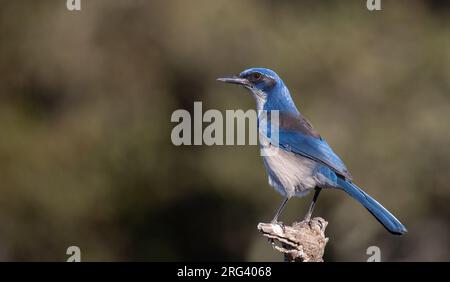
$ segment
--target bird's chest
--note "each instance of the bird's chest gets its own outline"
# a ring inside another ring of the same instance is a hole
[[[279,192],[285,196],[291,197],[294,196],[303,196],[312,189],[314,189],[316,185],[315,171],[316,165],[314,161],[284,150],[272,145],[261,145],[261,153],[269,178],[269,183]]]

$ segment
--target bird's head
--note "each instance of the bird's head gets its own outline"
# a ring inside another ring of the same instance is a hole
[[[250,68],[237,75],[219,78],[216,80],[228,83],[240,85],[244,87],[250,91],[256,100],[258,109],[268,108],[271,109],[280,109],[296,111],[295,107],[292,101],[288,90],[281,78],[272,70],[264,68]]]
[[[283,84],[282,80],[279,77],[274,71],[264,68],[251,68],[242,72],[238,75],[227,77],[218,78],[217,80],[228,83],[240,85],[248,89],[252,93],[258,97],[262,99],[266,99],[270,92],[278,86]]]
[[[238,75],[235,75],[227,77],[218,78],[217,80],[223,82],[241,85],[248,89],[253,90],[265,91],[266,92],[272,90],[278,83],[282,83],[281,79],[278,76],[274,71],[264,68],[251,68],[242,72]]]

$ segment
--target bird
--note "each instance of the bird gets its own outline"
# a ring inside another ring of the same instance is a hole
[[[407,230],[401,222],[384,207],[355,184],[352,177],[344,163],[333,151],[330,146],[313,127],[311,123],[302,115],[296,106],[287,87],[281,78],[272,70],[265,68],[249,68],[236,75],[216,78],[221,82],[239,85],[247,89],[256,102],[256,109],[258,113],[258,126],[260,149],[266,150],[264,154],[261,154],[268,177],[269,184],[284,197],[271,222],[276,224],[285,207],[288,200],[294,197],[302,197],[314,190],[313,196],[304,220],[310,221],[315,206],[322,189],[337,189],[345,192],[361,204],[391,233],[397,235],[405,234]],[[275,126],[278,130],[278,134],[272,134],[273,131],[268,129]],[[271,113],[277,113],[277,119],[270,118]],[[265,119],[262,113],[267,113]]]

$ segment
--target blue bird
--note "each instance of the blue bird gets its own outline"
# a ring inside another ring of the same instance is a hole
[[[250,68],[235,76],[230,77],[218,78],[219,81],[240,85],[247,88],[256,101],[256,106],[258,114],[259,140],[262,148],[270,151],[262,155],[265,167],[268,174],[269,184],[277,190],[284,198],[271,223],[277,223],[280,216],[288,200],[294,196],[301,197],[315,189],[314,195],[305,219],[309,222],[320,191],[324,188],[331,188],[343,190],[360,203],[391,233],[399,235],[406,233],[406,228],[384,207],[352,182],[352,177],[341,159],[336,155],[328,144],[302,115],[294,104],[288,89],[282,80],[274,71],[263,68]],[[274,111],[278,111],[278,124],[274,123],[269,116]],[[272,136],[270,129],[272,125],[279,127],[277,137]],[[267,113],[266,118],[261,117],[261,113]]]

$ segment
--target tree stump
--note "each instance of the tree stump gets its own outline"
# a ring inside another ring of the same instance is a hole
[[[284,260],[290,262],[323,262],[323,254],[328,240],[325,236],[325,230],[328,223],[323,218],[317,217],[307,221],[295,222],[290,226],[285,226],[279,223],[259,223],[257,228],[261,232],[263,236],[268,237],[274,249],[284,254]]]

